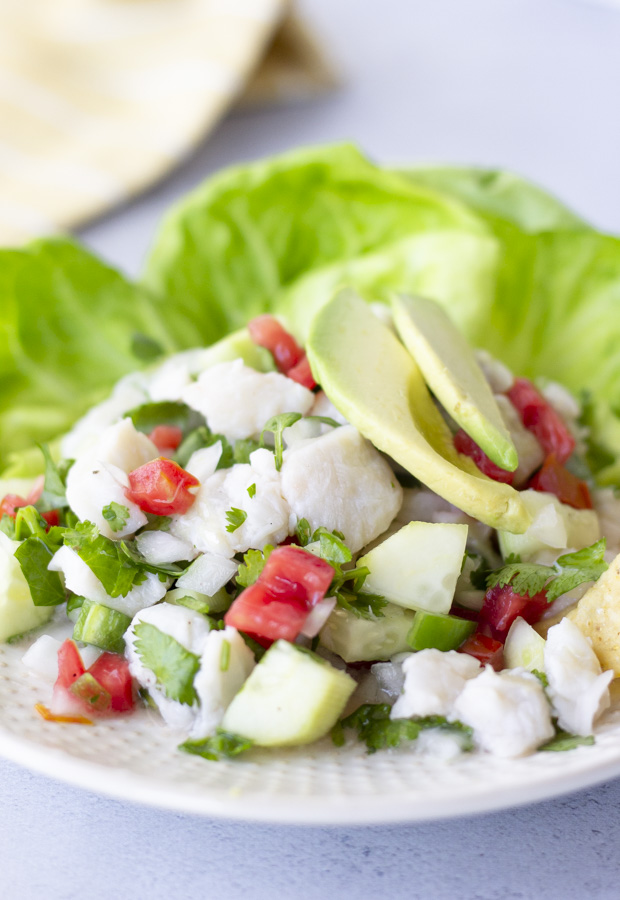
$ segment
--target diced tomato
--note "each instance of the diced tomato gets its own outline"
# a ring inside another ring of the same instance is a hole
[[[111,701],[110,710],[117,712],[126,712],[132,710],[135,702],[134,687],[127,660],[121,655],[109,652],[103,652],[91,666],[88,671],[103,689],[110,695]]]
[[[12,518],[16,518],[17,509],[36,504],[40,498],[44,487],[44,476],[40,475],[36,480],[31,491],[26,498],[13,494],[7,494],[0,502],[0,519],[4,514]],[[51,527],[59,524],[59,511],[54,509],[40,514]]]
[[[299,635],[310,612],[323,598],[333,578],[334,570],[326,561],[296,546],[280,546],[271,553],[257,582],[244,590],[236,599],[224,617],[225,623],[253,636],[260,640],[264,639],[273,640],[282,639],[293,641]]]
[[[313,376],[308,359],[305,352],[300,362],[286,372],[287,377],[295,381],[310,390],[311,390],[316,386],[316,382]]]
[[[534,434],[547,455],[554,453],[559,463],[564,463],[571,455],[575,447],[575,440],[568,427],[557,412],[527,378],[516,378],[512,387],[506,394],[519,413],[524,426]]]
[[[55,687],[67,688],[82,675],[86,672],[78,647],[72,639],[66,639],[58,650],[58,675]]]
[[[136,504],[145,512],[157,515],[185,514],[195,501],[195,496],[187,489],[200,485],[198,480],[171,460],[162,456],[128,473],[129,486],[125,491],[127,498]]]
[[[176,450],[184,438],[182,429],[176,426],[162,424],[155,427],[148,436],[161,453],[166,450]]]
[[[496,465],[473,440],[462,428],[454,435],[454,444],[455,448],[458,452],[471,458],[481,472],[496,481],[508,484],[512,484],[514,477],[514,473],[503,469]]]
[[[16,519],[17,509],[22,508],[29,505],[28,500],[18,495],[12,494],[6,494],[0,503],[0,518],[5,515]]]
[[[588,486],[585,482],[575,476],[558,461],[556,457],[552,452],[546,459],[542,467],[529,481],[527,487],[537,491],[552,493],[563,503],[577,509],[592,509],[593,506]]]
[[[305,354],[293,336],[272,316],[267,313],[249,321],[248,328],[252,339],[254,343],[269,350],[273,356],[277,367],[280,372],[286,374],[300,362]]]
[[[497,586],[487,590],[480,616],[480,622],[488,624],[494,637],[503,640],[515,619],[520,616],[531,624],[539,620],[548,607],[548,601],[544,590],[531,597],[515,593],[509,585]]]
[[[133,709],[134,703],[133,683],[130,675],[128,662],[120,655],[106,652],[101,655],[88,670],[85,670],[80,653],[74,641],[68,638],[60,647],[58,653],[58,676],[54,686],[52,705],[52,714],[56,716],[74,715],[87,712],[91,715],[102,715],[108,712],[127,712]],[[103,693],[106,703],[99,703],[96,697]]]
[[[482,633],[478,631],[468,637],[459,648],[459,652],[466,653],[474,657],[483,665],[490,664],[497,671],[501,670],[504,664],[503,657],[503,650],[504,646],[502,642]]]

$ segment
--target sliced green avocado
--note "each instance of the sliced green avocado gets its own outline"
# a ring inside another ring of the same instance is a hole
[[[333,403],[360,432],[438,494],[470,515],[491,526],[520,534],[530,525],[530,516],[517,491],[483,476],[472,461],[456,452],[450,431],[433,402],[417,365],[389,328],[379,321],[365,302],[351,290],[340,292],[319,311],[312,324],[307,350],[313,374]]]
[[[519,466],[517,453],[492,392],[469,344],[441,306],[434,301],[417,296],[395,295],[391,301],[395,325],[401,340],[414,358],[428,385],[448,413],[498,466],[513,472]]]

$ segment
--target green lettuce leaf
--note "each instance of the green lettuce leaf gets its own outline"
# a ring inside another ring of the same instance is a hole
[[[0,466],[5,465],[10,453],[57,435],[68,429],[78,416],[103,397],[117,378],[145,363],[132,352],[136,335],[146,335],[164,350],[176,349],[168,337],[162,301],[152,298],[70,239],[41,240],[21,250],[0,250]]]

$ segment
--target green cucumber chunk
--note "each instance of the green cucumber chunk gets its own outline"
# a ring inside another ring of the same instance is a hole
[[[476,628],[476,623],[452,615],[432,613],[418,611],[415,615],[413,624],[408,634],[407,639],[410,648],[416,651],[433,648],[443,651],[456,650],[463,642]]]
[[[124,651],[125,642],[123,637],[131,622],[131,618],[123,613],[85,598],[73,631],[73,639],[88,644],[95,646],[105,651],[120,653]]]
[[[346,609],[335,608],[320,633],[320,645],[340,656],[346,662],[389,660],[394,654],[410,650],[407,640],[414,618],[414,612],[389,603],[382,609],[383,615],[375,619],[362,618]]]
[[[0,641],[6,641],[11,638],[25,633],[47,622],[53,614],[54,606],[34,606],[29,586],[14,552],[20,545],[0,532]]]
[[[221,724],[222,729],[250,739],[258,746],[290,746],[306,744],[317,740],[329,732],[339,718],[356,686],[355,680],[342,671],[336,669],[316,655],[280,639],[270,648],[251,674],[228,708]]]
[[[195,591],[183,588],[176,588],[167,592],[163,601],[178,605],[184,606],[205,615],[226,612],[232,603],[232,597],[223,587],[212,596]]]

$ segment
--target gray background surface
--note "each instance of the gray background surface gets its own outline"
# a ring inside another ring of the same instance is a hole
[[[138,271],[159,217],[172,201],[218,167],[302,144],[345,139],[357,140],[374,158],[389,163],[448,161],[509,167],[545,185],[599,227],[620,232],[620,9],[570,0],[302,0],[343,75],[343,88],[333,95],[302,105],[233,115],[177,173],[146,196],[86,230],[83,236],[92,247],[131,274]],[[561,799],[513,811],[434,824],[350,829],[309,829],[224,823],[135,807],[55,783],[0,761],[0,896],[9,900],[66,900],[236,898],[312,900],[385,897],[478,900],[613,898],[620,896],[620,781]]]

